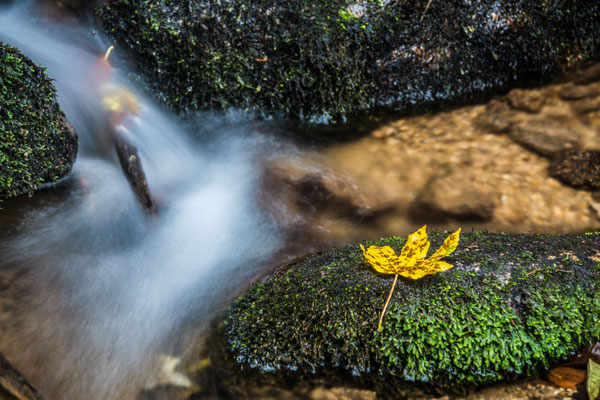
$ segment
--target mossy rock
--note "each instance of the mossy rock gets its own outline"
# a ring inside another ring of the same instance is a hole
[[[26,193],[30,194],[44,184],[54,182],[68,173],[71,169],[77,153],[77,135],[66,119],[57,102],[55,89],[45,72],[16,49],[0,42],[0,199]]]
[[[376,329],[379,316],[393,280],[393,276],[377,274],[366,262],[357,244],[321,253],[307,258],[253,286],[226,309],[221,327],[226,356],[238,370],[253,371],[254,377],[282,374],[342,374],[360,376],[361,382],[376,386],[375,382],[406,381],[429,382],[441,388],[483,384],[533,375],[566,359],[591,341],[600,339],[600,233],[584,235],[526,235],[483,233],[465,233],[461,237],[458,249],[446,259],[455,268],[414,281],[399,279],[380,333]],[[405,242],[404,238],[393,237],[363,244],[388,245],[398,252]],[[430,233],[433,250],[441,244],[445,235]]]
[[[266,116],[281,116],[302,121],[340,123],[348,120],[365,122],[375,111],[402,112],[439,104],[472,101],[520,82],[537,83],[578,63],[598,56],[597,50],[600,44],[600,3],[596,0],[539,1],[535,0],[434,1],[330,0],[324,1],[288,0],[232,0],[228,1],[156,0],[106,0],[97,4],[96,14],[103,28],[125,52],[131,54],[137,78],[149,86],[159,100],[177,112],[235,108]]]

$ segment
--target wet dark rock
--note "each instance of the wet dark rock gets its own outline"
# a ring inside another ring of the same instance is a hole
[[[76,157],[78,141],[77,134],[67,121],[56,100],[55,89],[43,69],[39,67],[13,47],[0,43],[0,197],[10,197],[26,193],[31,194],[43,184],[55,182],[71,170]]]
[[[88,2],[83,0],[41,0],[40,3],[42,13],[46,16],[58,20],[72,19],[82,17],[88,9]]]
[[[542,108],[544,104],[544,98],[539,92],[535,91],[528,91],[520,89],[514,89],[509,92],[506,96],[509,106],[516,110],[523,111],[534,113],[538,113]]]
[[[110,0],[96,7],[96,14],[104,29],[131,58],[139,77],[162,103],[179,112],[207,109],[240,109],[261,115],[279,116],[313,122],[343,122],[362,118],[376,111],[408,111],[446,102],[468,102],[521,81],[539,82],[571,67],[574,60],[589,60],[600,45],[600,4],[595,0],[571,0],[556,2],[492,0],[478,1],[359,1],[335,0],[322,2],[265,0],[198,1],[184,0],[144,0],[136,2]]]
[[[571,103],[571,106],[574,111],[580,114],[584,114],[593,112],[600,111],[600,97],[596,97],[594,98],[587,98],[575,101]]]
[[[538,153],[543,156],[551,156],[560,151],[577,149],[581,143],[577,133],[566,127],[562,126],[559,122],[550,120],[525,120],[511,128],[509,135],[513,141],[520,144],[529,149]]]
[[[435,221],[446,219],[488,221],[492,219],[498,196],[492,189],[476,182],[473,176],[460,172],[456,172],[448,175],[436,178],[429,182],[425,188],[417,197],[410,214],[420,219]]]
[[[492,99],[487,103],[484,111],[476,118],[475,122],[480,129],[490,132],[499,134],[508,132],[508,131],[511,126],[511,122],[510,115],[512,111],[508,105],[504,102],[496,99]]]
[[[326,215],[336,218],[341,218],[355,220],[366,220],[384,215],[390,211],[388,206],[374,208],[360,203],[358,196],[354,190],[346,190],[348,185],[334,177],[305,171],[289,166],[281,168],[270,164],[263,173],[261,187],[261,202],[263,207],[280,215],[276,218],[283,221],[289,218],[289,210],[294,209],[293,215],[302,215],[302,218],[294,218],[300,225],[310,224],[311,219]],[[281,206],[285,209],[277,211]]]
[[[600,63],[597,63],[580,72],[576,78],[575,82],[582,84],[586,84],[591,83],[596,81],[600,81]]]
[[[597,267],[597,248],[599,233],[583,235],[549,235],[493,234],[481,233],[462,233],[458,249],[446,259],[455,268],[415,281],[401,279],[396,287],[380,333],[376,330],[378,318],[392,283],[393,276],[376,274],[365,260],[357,243],[311,256],[256,284],[229,306],[223,316],[224,324],[215,324],[212,364],[221,370],[238,371],[246,379],[261,379],[274,382],[287,376],[288,381],[303,376],[342,376],[350,382],[350,373],[365,387],[376,390],[378,398],[393,398],[405,380],[428,382],[430,387],[480,384],[533,375],[559,363],[600,336],[599,312],[600,272]],[[407,239],[395,237],[362,244],[392,247],[398,254]],[[442,242],[447,234],[430,232],[431,254]],[[219,357],[225,357],[228,367],[222,369]],[[221,354],[216,342],[225,348]]]
[[[6,358],[0,353],[0,399],[5,400],[42,400],[42,396],[40,394],[27,380],[20,372],[16,370]]]
[[[600,190],[600,151],[587,150],[585,151],[571,151],[558,154],[551,162],[549,169],[550,175],[573,187],[589,189],[590,190]]]
[[[577,100],[586,98],[595,97],[600,95],[600,90],[592,86],[577,85],[572,83],[569,83],[561,88],[559,95],[563,100]]]
[[[360,207],[353,203],[351,199],[337,194],[326,185],[322,177],[317,174],[309,174],[304,177],[294,184],[297,195],[295,197],[298,204],[304,211],[311,213],[320,213],[324,212],[331,213],[340,217],[356,217],[362,214]]]

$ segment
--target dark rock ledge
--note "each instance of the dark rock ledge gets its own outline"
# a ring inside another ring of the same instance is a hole
[[[137,75],[163,104],[179,112],[234,108],[269,117],[276,116],[312,122],[339,122],[372,118],[375,111],[403,112],[446,103],[471,102],[488,93],[508,88],[516,82],[539,82],[578,64],[598,57],[600,45],[600,3],[596,0],[539,1],[535,0],[433,1],[328,0],[319,2],[299,0],[231,0],[227,1],[157,0],[126,1],[107,0],[97,2],[96,13],[100,25],[131,58]]]

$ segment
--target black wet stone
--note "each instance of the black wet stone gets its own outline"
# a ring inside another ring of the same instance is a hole
[[[0,43],[0,198],[26,193],[30,194],[44,183],[54,182],[68,173],[71,169],[77,153],[77,135],[67,121],[57,102],[55,89],[43,69],[39,67],[13,47]]]
[[[366,387],[377,386],[379,381],[389,391],[396,381],[420,381],[448,387],[496,382],[500,380],[534,375],[564,360],[589,342],[600,338],[600,234],[572,235],[540,235],[463,233],[456,251],[445,259],[455,268],[415,281],[400,278],[383,323],[383,332],[376,332],[377,322],[394,277],[375,273],[356,244],[320,253],[305,259],[253,286],[230,305],[224,314],[217,336],[223,339],[227,357],[238,371],[255,371],[246,378],[275,380],[284,375],[355,374]],[[407,239],[395,237],[362,244],[389,245],[398,253]],[[447,235],[430,233],[431,253],[440,246]]]
[[[298,0],[233,0],[229,1],[159,0],[124,1],[108,0],[95,9],[103,28],[130,57],[139,78],[165,104],[178,112],[234,108],[265,116],[278,116],[315,122],[339,122],[370,119],[379,111],[405,112],[443,103],[468,102],[510,86],[516,82],[538,82],[571,67],[574,60],[588,60],[596,57],[600,42],[600,3],[596,0],[539,1],[535,0],[436,1],[418,0],[399,1],[347,0],[310,1]]]
[[[549,169],[550,175],[573,187],[580,188],[584,188],[590,190],[600,190],[600,151],[588,150],[584,151],[570,151],[558,154],[551,162]]]

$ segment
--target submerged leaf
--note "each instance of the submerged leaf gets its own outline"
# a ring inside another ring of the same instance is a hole
[[[586,378],[585,371],[569,367],[560,366],[550,370],[547,374],[547,377],[549,381],[560,387],[577,390],[579,385],[584,382]]]
[[[135,96],[130,90],[124,87],[119,87],[112,85],[105,85],[102,90],[103,94],[101,105],[106,112],[119,113],[124,113],[128,115],[138,115],[140,111],[137,98]]]
[[[160,367],[160,371],[157,378],[157,384],[168,384],[176,386],[188,388],[192,387],[192,383],[190,379],[184,374],[175,370],[180,363],[181,359],[171,356],[167,355],[162,355],[159,360]]]

